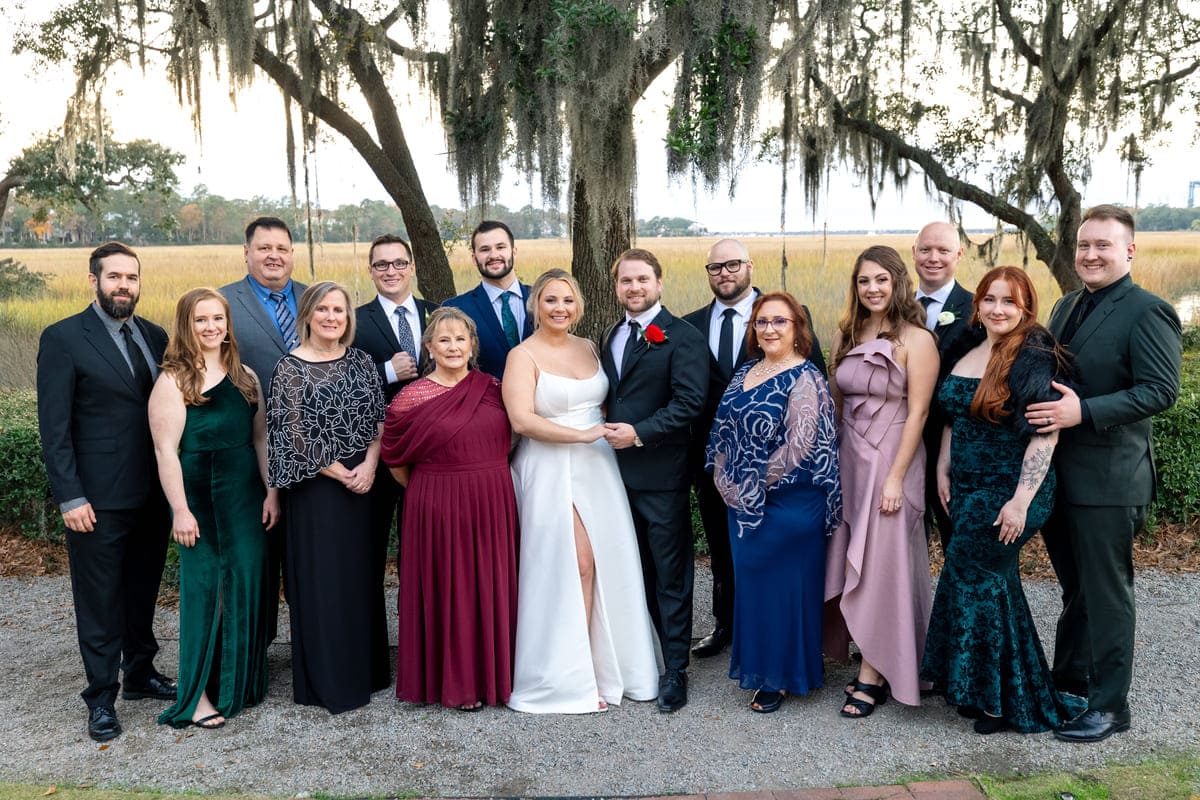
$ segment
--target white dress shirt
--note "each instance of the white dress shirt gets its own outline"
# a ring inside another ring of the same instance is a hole
[[[924,297],[929,297],[933,299],[925,309],[926,317],[926,328],[933,331],[937,324],[937,319],[954,287],[954,281],[952,280],[932,293],[927,293],[918,288],[916,295],[918,302]]]

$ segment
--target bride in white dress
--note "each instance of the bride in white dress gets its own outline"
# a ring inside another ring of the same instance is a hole
[[[601,407],[608,389],[593,343],[568,333],[583,315],[583,300],[575,279],[563,270],[550,270],[539,277],[530,293],[530,310],[536,322],[535,334],[509,353],[501,389],[513,428],[521,437],[512,466],[520,521],[520,550],[514,685],[508,705],[515,710],[536,713],[589,713],[620,703],[623,697],[645,701],[657,697],[661,657],[646,603],[636,535],[614,454],[605,440]]]

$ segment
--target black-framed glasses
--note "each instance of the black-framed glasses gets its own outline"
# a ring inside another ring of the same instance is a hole
[[[370,268],[376,272],[381,273],[385,273],[392,269],[401,272],[405,271],[411,266],[412,262],[404,259],[398,259],[390,261],[382,260],[371,263]]]
[[[717,276],[723,269],[730,274],[737,274],[741,269],[743,264],[747,263],[747,260],[736,259],[723,262],[706,263],[705,268],[709,275]]]
[[[794,319],[780,316],[774,317],[758,317],[753,321],[755,329],[761,332],[767,330],[768,327],[778,330],[784,329],[788,325],[794,323]]]

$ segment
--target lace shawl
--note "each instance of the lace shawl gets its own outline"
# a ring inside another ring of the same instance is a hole
[[[326,362],[308,362],[291,355],[284,356],[274,369],[267,398],[268,476],[271,487],[288,487],[312,477],[336,461],[363,452],[378,435],[378,426],[384,419],[384,404],[381,380],[369,355],[355,348],[348,348],[344,357]]]
[[[838,461],[834,405],[825,379],[809,361],[774,376],[750,390],[742,391],[743,378],[756,362],[745,364],[734,376],[720,402],[706,451],[706,469],[713,472],[715,485],[738,524],[738,537],[758,529],[763,517],[768,490],[805,481],[826,491],[825,530],[829,536],[842,518],[842,501]]]

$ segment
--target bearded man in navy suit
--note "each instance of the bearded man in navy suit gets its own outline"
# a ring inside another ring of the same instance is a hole
[[[152,662],[159,648],[151,626],[171,528],[168,507],[160,486],[147,414],[148,398],[166,348],[168,335],[161,327],[133,315],[140,295],[140,263],[134,251],[119,242],[108,242],[91,252],[88,277],[97,299],[81,312],[47,327],[42,333],[37,359],[38,420],[47,475],[65,526],[78,638],[88,682],[82,696],[89,709],[88,734],[96,741],[110,740],[123,732],[115,711],[119,672],[124,670],[123,695],[126,700],[148,698],[175,700],[175,681],[159,673]]]
[[[459,308],[475,322],[480,345],[478,360],[479,369],[501,380],[509,351],[533,332],[533,320],[526,308],[530,287],[519,282],[514,271],[516,248],[512,231],[502,221],[486,220],[478,224],[471,237],[472,258],[481,276],[481,283],[473,289],[446,301],[445,305]]]

